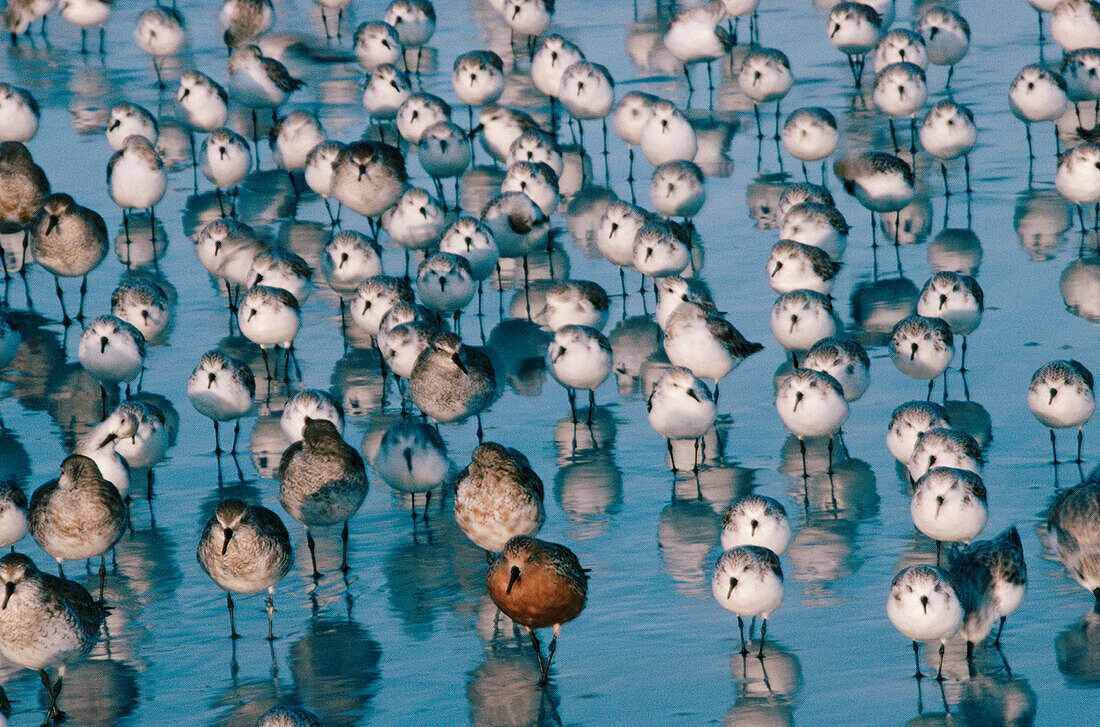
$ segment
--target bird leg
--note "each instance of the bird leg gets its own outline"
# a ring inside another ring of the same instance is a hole
[[[1053,458],[1053,463],[1056,467],[1059,463],[1057,456],[1056,445],[1056,436],[1053,427],[1050,431],[1050,436],[1052,448]]]
[[[101,563],[99,571],[100,583],[100,595],[99,602],[102,606],[105,602],[104,591],[105,593],[105,578],[106,574],[105,555],[101,555]]]
[[[673,446],[670,439],[666,441],[672,469],[673,473],[677,472],[674,456]]]
[[[915,677],[918,681],[925,676],[921,673],[919,659],[919,647],[918,642],[914,640],[912,643],[915,662],[916,666],[916,670]]]
[[[276,640],[273,634],[273,617],[275,609],[273,597],[273,589],[269,587],[269,594],[266,600],[266,610],[269,617],[269,631],[268,640],[272,641]]]
[[[350,570],[347,559],[347,552],[349,536],[348,520],[345,520],[341,535],[342,545],[342,561],[341,568],[342,572],[346,574]]]
[[[219,423],[217,420],[213,420],[214,429],[215,435],[215,448],[214,452],[216,456],[220,456],[222,454],[222,450],[220,446],[219,429]]]
[[[764,647],[766,632],[766,617],[762,621],[762,627],[759,650],[757,655],[758,659],[764,659]]]
[[[740,652],[743,657],[749,653],[744,637],[743,622],[742,618],[739,614],[738,619],[738,623],[741,640],[741,650]]]
[[[803,467],[803,478],[808,479],[809,475],[808,474],[806,458],[806,450],[804,440],[800,438],[799,441]]]
[[[539,663],[540,670],[545,677],[545,669],[542,657],[540,643],[535,632],[531,627],[527,627],[528,632]]]
[[[234,614],[235,606],[230,592],[227,591],[227,604],[231,627],[231,640],[235,640],[240,637],[235,628],[235,618]]]
[[[315,582],[321,579],[321,574],[317,569],[314,539],[307,528],[307,543],[310,553],[311,561],[313,569],[312,577]]]
[[[46,718],[46,725],[52,722],[63,722],[66,716],[57,706],[57,700],[60,694],[63,677],[59,676],[55,686],[51,686],[50,680],[47,673],[44,669],[40,669],[39,672],[42,682],[46,689],[50,700],[50,706]]]
[[[548,672],[551,661],[556,650],[557,628],[549,645],[547,656],[543,669],[541,684],[546,684],[548,676]]]
[[[939,650],[939,665],[936,679],[940,682],[944,682],[944,678],[942,672],[945,650],[945,645],[941,642]]]

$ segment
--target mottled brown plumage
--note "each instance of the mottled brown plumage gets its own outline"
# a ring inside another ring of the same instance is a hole
[[[197,548],[196,556],[203,569],[227,594],[232,638],[237,637],[234,623],[232,593],[252,594],[268,590],[269,638],[273,638],[274,586],[286,575],[292,564],[292,551],[288,532],[279,517],[267,508],[249,505],[237,499],[227,499],[219,503],[212,518],[206,524]]]
[[[319,579],[310,527],[345,523],[342,535],[344,548],[342,569],[347,570],[347,555],[348,521],[359,509],[367,494],[369,485],[363,461],[358,452],[342,439],[334,424],[328,420],[306,418],[302,441],[292,444],[283,454],[279,467],[280,501],[289,514],[305,526],[314,567],[314,577]]]
[[[6,141],[0,144],[0,223],[8,223],[23,227],[30,223],[50,191],[50,184],[43,170],[34,161],[26,146],[16,141]]]
[[[62,462],[60,477],[41,486],[33,493],[30,503],[29,521],[31,534],[42,549],[58,561],[60,572],[63,560],[80,560],[103,555],[113,547],[123,535],[126,521],[126,507],[117,489],[103,478],[94,461],[82,455],[71,455]],[[101,585],[105,570],[101,565]]]

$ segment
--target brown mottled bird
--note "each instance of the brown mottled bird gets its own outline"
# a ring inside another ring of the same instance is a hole
[[[469,539],[489,554],[502,552],[510,539],[517,535],[536,535],[546,518],[543,503],[544,484],[531,467],[526,457],[518,451],[493,442],[485,442],[474,450],[471,463],[459,476],[455,485],[454,514],[456,522]]]
[[[306,527],[314,580],[318,580],[322,574],[317,570],[314,540],[309,529],[314,526],[329,526],[343,521],[342,539],[343,547],[342,571],[347,572],[348,521],[358,510],[366,497],[369,485],[363,460],[357,451],[345,442],[333,423],[326,419],[314,419],[306,417],[302,440],[293,444],[284,451],[279,467],[280,501],[289,514]]]
[[[104,555],[122,538],[127,520],[127,510],[122,498],[115,486],[103,478],[98,467],[93,460],[82,455],[71,455],[62,462],[59,477],[39,487],[32,495],[29,511],[30,533],[41,548],[58,562],[59,575],[64,576],[61,565],[64,560],[79,560],[101,556],[100,577],[100,598],[102,602],[106,571]]]
[[[490,567],[486,580],[487,589],[492,600],[502,612],[514,621],[526,627],[536,651],[542,672],[541,684],[546,682],[549,666],[554,654],[561,625],[574,619],[582,612],[586,604],[588,575],[573,552],[564,546],[523,535],[518,535],[510,539],[501,553]],[[554,633],[544,662],[534,629],[551,627]]]
[[[85,657],[97,642],[106,612],[80,584],[40,572],[28,557],[19,553],[11,553],[0,559],[0,583],[3,587],[3,596],[0,605],[0,652],[9,660],[24,667],[38,671],[49,698],[50,705],[45,724],[61,723],[66,717],[58,707],[65,665]],[[58,667],[59,675],[56,683],[52,685],[46,668]],[[0,712],[6,716],[10,714],[6,696],[0,704]]]
[[[23,266],[25,267],[26,253],[29,243],[29,234],[26,229],[40,208],[45,198],[50,192],[50,184],[44,172],[34,161],[26,146],[16,141],[6,141],[0,144],[0,229],[9,228],[24,228],[23,255]],[[9,277],[6,262],[4,264],[5,278]]]
[[[236,639],[240,635],[235,631],[233,592],[247,595],[268,590],[266,605],[269,618],[269,640],[273,640],[274,587],[288,572],[292,563],[292,550],[288,532],[279,517],[266,507],[249,505],[237,499],[226,499],[217,504],[214,516],[206,523],[195,554],[203,569],[226,593],[231,626],[231,638]]]

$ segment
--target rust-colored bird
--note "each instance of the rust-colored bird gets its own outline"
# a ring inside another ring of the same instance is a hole
[[[542,676],[540,683],[546,684],[549,666],[556,649],[556,641],[562,624],[571,621],[580,614],[586,605],[588,575],[573,552],[564,546],[519,534],[509,540],[488,571],[486,584],[490,597],[500,610],[515,622],[526,627],[539,660]],[[551,626],[554,633],[545,661],[542,656],[540,644],[534,630]]]

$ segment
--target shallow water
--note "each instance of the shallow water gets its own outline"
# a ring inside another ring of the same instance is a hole
[[[723,71],[713,111],[692,112],[706,129],[707,204],[695,224],[703,242],[695,263],[733,325],[766,347],[725,380],[720,403],[723,422],[707,444],[708,463],[697,478],[670,473],[663,444],[647,425],[641,381],[605,382],[592,428],[572,425],[565,393],[538,365],[547,337],[523,320],[498,321],[496,291],[486,290],[485,336],[507,367],[508,390],[485,416],[486,438],[522,449],[546,484],[548,519],[540,537],[567,544],[591,571],[588,607],[563,632],[548,688],[541,690],[528,640],[496,620],[484,588],[485,558],[456,527],[446,504],[432,506],[430,525],[412,527],[409,506],[371,473],[372,491],[352,525],[351,571],[346,585],[340,574],[337,532],[318,539],[321,585],[313,590],[303,529],[288,518],[296,565],[277,590],[276,643],[268,645],[261,597],[238,598],[239,642],[230,645],[223,593],[200,570],[193,553],[202,526],[221,497],[245,497],[282,513],[273,476],[283,447],[277,416],[288,392],[279,381],[242,431],[241,484],[231,459],[213,457],[210,424],[186,401],[186,379],[201,354],[226,336],[226,300],[197,262],[187,237],[218,212],[205,179],[194,196],[185,133],[171,123],[177,66],[166,71],[171,90],[158,94],[148,62],[129,39],[139,7],[120,6],[108,26],[108,55],[81,57],[77,32],[52,19],[48,45],[23,43],[0,58],[0,78],[33,90],[42,108],[41,130],[29,146],[54,186],[104,214],[114,235],[122,221],[102,182],[110,152],[101,131],[112,102],[129,99],[157,112],[177,166],[156,215],[168,242],[155,273],[148,264],[130,273],[113,254],[91,275],[87,312],[108,313],[112,288],[128,275],[152,277],[172,292],[175,322],[166,344],[150,348],[144,389],[166,397],[178,413],[180,438],[157,474],[152,510],[137,502],[134,534],[123,539],[107,582],[110,638],[66,674],[62,705],[74,724],[251,723],[272,703],[300,701],[327,724],[601,724],[631,721],[673,724],[946,724],[945,704],[962,724],[1073,724],[1093,721],[1100,674],[1100,622],[1088,614],[1092,601],[1039,544],[1045,508],[1055,488],[1080,481],[1076,465],[1051,465],[1048,435],[1025,408],[1030,375],[1049,359],[1076,358],[1100,373],[1095,322],[1100,316],[1100,259],[1080,256],[1069,208],[1053,190],[1054,147],[1050,125],[1037,126],[1032,180],[1022,128],[1007,108],[1007,87],[1020,67],[1041,57],[1033,9],[1018,1],[962,7],[973,29],[971,50],[952,80],[956,99],[972,106],[981,132],[971,161],[975,194],[944,197],[938,166],[917,155],[921,189],[910,239],[871,254],[867,213],[829,181],[853,232],[834,296],[845,323],[871,349],[873,382],[844,427],[847,456],[832,479],[816,474],[802,487],[797,447],[774,411],[772,378],[786,358],[767,327],[774,295],[763,276],[782,176],[770,138],[758,149],[751,107]],[[925,395],[925,387],[895,370],[882,345],[892,323],[910,311],[932,264],[971,265],[986,294],[986,314],[968,349],[968,402],[957,369],[949,373],[952,416],[986,447],[990,516],[984,538],[1017,524],[1030,568],[1029,596],[1005,628],[1003,649],[1011,674],[989,641],[978,648],[975,675],[968,675],[961,641],[949,644],[945,685],[914,682],[911,647],[884,617],[891,575],[907,564],[934,561],[934,545],[911,526],[906,485],[883,441],[891,409]],[[32,268],[27,278],[33,311],[18,280],[9,287],[9,306],[26,340],[4,379],[0,467],[29,491],[52,478],[76,436],[98,418],[98,392],[74,358],[79,329],[63,332],[49,275]],[[786,599],[769,623],[766,660],[741,659],[734,617],[709,596],[722,513],[729,500],[754,490],[782,500],[795,525],[796,538],[785,556]],[[762,42],[787,52],[797,82],[782,106],[826,105],[840,121],[843,149],[890,148],[887,122],[853,89],[844,58],[827,44],[822,12],[809,3],[764,3],[760,20]],[[318,278],[297,343],[304,386],[331,390],[348,409],[347,440],[370,451],[401,410],[396,388],[383,392],[373,353],[341,345],[337,299]],[[619,95],[636,88],[685,100],[685,84],[652,49],[657,26],[649,1],[636,23],[630,2],[561,3],[553,26],[612,71]],[[316,265],[328,232],[320,199],[295,200],[264,144],[261,171],[245,183],[241,216]],[[553,259],[534,262],[533,305],[548,276],[596,280],[614,293],[619,277],[586,239],[606,205],[607,189],[590,187],[565,203]],[[439,2],[440,26],[424,60],[423,87],[451,100],[449,64],[461,52],[486,46],[510,60],[508,32],[484,2]],[[292,104],[317,112],[331,137],[353,140],[365,130],[357,66],[292,58],[287,65],[310,82]],[[192,45],[179,62],[224,81],[225,53],[210,4],[184,1]],[[639,362],[654,346],[633,275],[625,315],[616,298],[607,332]],[[21,725],[40,718],[44,697],[36,674],[8,665],[1,675]],[[301,0],[277,3],[277,30],[323,35],[317,5]],[[442,429],[456,468],[464,467],[476,442],[473,422]],[[526,78],[513,73],[503,102],[545,112]],[[609,166],[614,193],[627,197],[625,146],[611,138]],[[467,177],[462,196],[470,207],[495,175],[482,169]],[[381,16],[381,3],[355,7],[342,50],[357,22]],[[1096,425],[1086,428],[1085,472],[1096,464]],[[696,69],[693,108],[708,107],[703,69]],[[929,105],[941,97],[946,70],[931,68]],[[467,341],[479,341],[478,320],[467,314],[461,323]],[[650,168],[639,155],[639,198],[645,203]],[[522,316],[525,299],[509,289],[504,308]],[[130,249],[135,263],[150,261],[147,221],[144,244]],[[47,570],[48,558],[28,539],[19,546]],[[824,471],[823,447],[811,447],[811,471]],[[386,269],[400,272],[403,257],[390,248]],[[961,167],[951,165],[952,190],[963,190]],[[598,153],[598,128],[590,123],[586,143]],[[346,212],[344,225],[366,231],[366,222]],[[262,368],[255,350],[227,342]],[[431,184],[409,157],[416,184]],[[596,152],[594,179],[603,183],[603,164]],[[786,157],[784,171],[798,175],[797,161]],[[231,121],[246,136],[247,116]],[[897,24],[913,17],[902,3]]]

